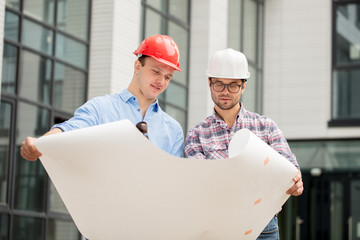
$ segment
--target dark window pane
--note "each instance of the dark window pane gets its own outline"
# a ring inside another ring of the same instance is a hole
[[[347,71],[335,71],[333,78],[334,78],[333,83],[333,119],[360,119],[360,96],[359,92],[360,88],[360,70]]]
[[[64,61],[79,67],[82,68],[86,68],[87,66],[87,55],[88,51],[87,46],[82,43],[76,41],[65,36],[61,34],[57,34],[56,43],[56,57]]]
[[[75,36],[85,41],[88,39],[88,22],[89,4],[89,0],[75,0],[77,1],[69,0],[57,0],[57,27],[62,30]]]
[[[54,97],[53,102],[54,106],[58,108],[72,113],[80,106],[84,103],[85,99],[85,90],[86,92],[85,86],[86,78],[85,74],[79,71],[73,69],[62,64],[57,63],[55,66],[54,92]]]
[[[6,0],[6,7],[13,8],[11,9],[19,10],[20,8],[20,0]]]
[[[22,36],[22,43],[26,46],[41,52],[47,54],[51,55],[52,51],[53,37],[53,33],[51,30],[44,27],[33,22],[26,20],[23,21]]]
[[[0,239],[2,240],[2,239],[6,240],[4,239],[9,239],[8,232],[8,219],[9,219],[7,214],[0,214]]]
[[[178,25],[171,22],[169,22],[169,26],[168,35],[172,37],[177,44],[179,48],[180,52],[180,67],[182,71],[181,73],[177,71],[174,72],[173,80],[182,84],[186,86],[187,84],[187,70],[188,50],[188,31]]]
[[[45,103],[49,103],[50,88],[51,68],[51,60],[41,57],[40,56],[27,51],[22,51],[21,64],[19,91],[20,96],[36,101]]]
[[[258,36],[257,35],[257,5],[254,1],[250,0],[245,0],[244,10],[245,12],[244,23],[243,40],[244,42],[243,51],[249,61],[256,62],[256,54],[257,48],[256,44],[257,42],[256,40]]]
[[[185,88],[177,85],[173,83],[170,83],[166,91],[166,102],[171,103],[182,108],[186,108],[187,100],[187,92]]]
[[[19,25],[19,17],[18,15],[7,11],[5,15],[5,34],[4,32],[5,38],[12,40],[16,42],[18,41]]]
[[[4,45],[3,58],[2,72],[1,91],[3,92],[12,93],[10,94],[15,94],[16,73],[17,61],[17,53],[18,49],[14,46],[5,43]]]
[[[187,22],[188,14],[188,1],[186,0],[169,0],[169,12],[170,14],[175,16],[185,22]]]
[[[28,136],[33,136],[37,137],[42,135],[49,130],[49,114],[48,110],[43,109],[24,103],[19,103],[17,120],[18,126],[17,130],[18,134],[17,141],[17,157],[15,187],[15,209],[28,210],[41,212],[45,212],[46,192],[46,183],[47,179],[45,171],[39,161],[31,162],[23,159],[20,154],[20,149],[22,141]]]
[[[147,4],[152,7],[160,11],[165,12],[165,0],[147,0],[146,3]]]
[[[12,239],[15,240],[43,240],[44,220],[38,218],[34,218],[19,216],[14,216],[13,220],[12,233]]]
[[[348,4],[337,7],[336,12],[336,26],[335,24],[336,32],[336,62],[341,64],[346,63],[360,63],[360,4]]]
[[[241,41],[241,37],[240,39],[241,33],[241,26],[242,14],[241,5],[242,1],[236,0],[229,0],[229,4],[228,13],[229,11],[228,20],[228,45],[229,47],[234,49],[240,51]]]
[[[78,240],[80,236],[79,232],[78,232],[77,228],[73,222],[56,220],[49,220],[49,225],[47,237],[46,239],[49,240]]]
[[[162,16],[149,9],[147,9],[146,12],[146,19],[145,34],[145,38],[156,34],[164,34],[165,28],[165,21]]]
[[[61,198],[55,187],[51,181],[50,184],[50,198],[49,207],[50,211],[55,212],[63,213],[68,214],[68,211]]]
[[[30,16],[42,22],[52,25],[54,21],[54,0],[43,0],[31,1],[25,0],[24,3],[24,8],[23,10],[25,14]]]
[[[5,203],[7,199],[8,174],[9,158],[10,135],[11,125],[11,104],[1,101],[0,108],[0,202]]]

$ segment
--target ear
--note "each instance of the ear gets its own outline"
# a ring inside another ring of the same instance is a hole
[[[137,59],[134,63],[134,71],[135,73],[138,72],[141,67],[141,62],[138,60]]]
[[[246,87],[247,81],[244,81],[241,88],[241,94],[244,92]]]
[[[208,84],[211,91],[211,78],[208,78]]]

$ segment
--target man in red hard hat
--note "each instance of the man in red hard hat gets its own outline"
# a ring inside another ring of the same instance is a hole
[[[134,74],[131,82],[128,88],[117,94],[96,97],[90,100],[76,110],[73,117],[67,121],[53,126],[45,135],[54,134],[66,131],[93,126],[115,121],[126,119],[130,120],[135,125],[140,122],[145,122],[147,126],[147,136],[152,143],[172,155],[181,157],[183,152],[183,132],[180,124],[161,109],[157,98],[168,86],[175,70],[180,71],[180,53],[177,45],[170,36],[162,35],[154,35],[145,39],[134,53],[138,58],[134,64]],[[33,144],[36,139],[28,136],[22,144],[21,151],[21,155],[26,159],[30,161],[34,161],[42,155]]]

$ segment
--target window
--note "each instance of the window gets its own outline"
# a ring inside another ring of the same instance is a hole
[[[190,0],[142,0],[143,12],[142,19],[143,17],[142,39],[157,34],[164,34],[172,37],[179,47],[181,57],[180,62],[181,73],[176,71],[166,91],[163,92],[159,97],[159,101],[161,108],[178,121],[181,125],[183,129],[187,129],[187,107],[188,85],[188,73],[189,51],[189,33],[190,35],[189,19],[190,11],[189,13]]]
[[[360,4],[353,1],[342,1],[333,1],[333,55],[332,67],[333,71],[332,78],[332,110],[331,121],[329,122],[329,126],[360,126],[360,96],[358,93],[360,90]]]
[[[81,237],[66,208],[40,162],[29,162],[21,158],[20,151],[22,141],[28,136],[39,137],[49,130],[52,125],[69,118],[77,107],[84,103],[86,99],[88,72],[89,32],[90,0],[35,0],[31,1],[21,0],[6,0],[4,35],[4,43],[1,88],[0,123],[0,239],[37,239],[41,240],[80,239]]]
[[[228,47],[229,47],[244,53],[247,58],[251,75],[247,83],[245,92],[241,100],[248,110],[261,113],[262,109],[262,89],[263,55],[263,11],[264,5],[263,0],[229,0],[228,25]]]

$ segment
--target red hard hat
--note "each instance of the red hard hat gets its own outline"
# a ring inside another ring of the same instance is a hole
[[[177,45],[172,38],[166,35],[153,35],[143,40],[139,46],[134,52],[135,55],[146,55],[151,57],[157,61],[165,64],[175,69],[176,70],[181,72],[180,68],[180,54],[179,49]]]

